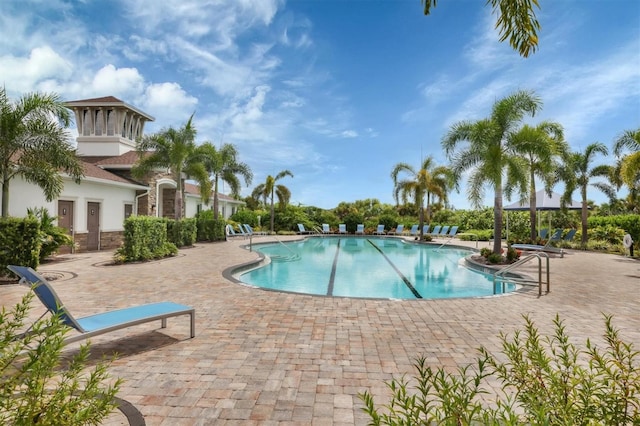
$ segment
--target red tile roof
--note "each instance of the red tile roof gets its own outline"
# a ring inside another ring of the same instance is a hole
[[[131,184],[142,185],[139,183],[133,182],[115,174],[101,168],[93,164],[83,161],[82,162],[85,177],[88,177],[101,179],[115,182]]]
[[[131,166],[137,162],[139,158],[139,155],[137,151],[130,151],[126,153],[119,156],[108,157],[104,157],[100,160],[94,163],[97,165],[103,166],[116,165],[120,166],[125,165]],[[144,154],[149,156],[150,151]]]
[[[73,103],[80,102],[115,102],[124,103],[123,101],[113,96],[106,96],[104,97],[100,97],[87,99],[71,101],[69,101]]]

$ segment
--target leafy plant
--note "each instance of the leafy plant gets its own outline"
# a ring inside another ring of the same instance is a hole
[[[387,404],[377,408],[373,397],[368,391],[358,394],[373,425],[391,425],[436,424],[457,425],[480,424],[526,425],[640,425],[640,366],[638,362],[639,352],[622,340],[617,329],[612,326],[612,316],[605,316],[604,349],[599,348],[588,339],[584,350],[572,344],[561,319],[557,314],[554,320],[555,332],[550,338],[541,336],[533,322],[526,315],[524,332],[516,331],[511,338],[501,332],[502,356],[496,358],[482,346],[474,364],[460,368],[453,374],[440,367],[435,369],[427,365],[425,356],[418,357],[414,365],[418,374],[410,381],[404,376],[386,383],[391,393],[391,401]],[[502,384],[501,391],[494,398],[483,396],[490,393],[483,384],[494,383],[496,379]]]
[[[487,261],[490,263],[495,264],[502,263],[503,261],[504,260],[502,255],[498,253],[490,253],[487,257]]]
[[[5,308],[0,311],[0,375],[2,382],[0,389],[0,424],[23,425],[99,425],[116,406],[115,397],[122,382],[120,378],[112,382],[107,370],[110,364],[106,362],[98,363],[90,373],[84,373],[89,355],[89,344],[82,345],[77,353],[67,362],[63,361],[62,353],[64,337],[68,329],[57,315],[36,321],[26,334],[18,334],[24,329],[33,292],[29,292],[23,298],[11,311],[7,312]]]
[[[45,207],[27,208],[27,217],[37,219],[40,223],[40,235],[41,245],[39,255],[40,261],[57,252],[60,247],[64,245],[73,245],[73,238],[68,234],[66,229],[58,226],[55,223],[57,219],[55,216],[51,216]]]

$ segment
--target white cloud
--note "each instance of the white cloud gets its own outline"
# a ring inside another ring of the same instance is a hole
[[[354,138],[358,137],[358,133],[354,130],[346,130],[342,132],[341,135],[344,138]]]
[[[144,78],[136,68],[116,68],[113,64],[108,64],[99,70],[95,75],[91,85],[93,92],[100,96],[112,95],[124,99],[135,99],[143,92],[145,84]]]
[[[31,91],[41,83],[50,79],[55,78],[65,79],[70,77],[73,71],[73,66],[49,46],[43,46],[32,49],[28,57],[18,57],[11,55],[7,55],[0,57],[0,74],[3,84],[11,88],[12,91],[21,91],[19,92]]]

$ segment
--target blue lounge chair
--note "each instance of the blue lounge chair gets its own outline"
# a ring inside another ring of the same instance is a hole
[[[167,318],[185,315],[190,315],[190,338],[195,337],[195,308],[171,302],[165,302],[153,303],[115,310],[79,318],[75,318],[62,303],[52,287],[41,275],[29,267],[11,265],[7,268],[20,277],[20,283],[30,286],[51,314],[59,314],[61,319],[64,324],[77,330],[82,334],[65,339],[65,344],[70,343],[113,331],[156,320],[161,320],[161,328],[166,328]]]
[[[436,225],[433,229],[433,230],[430,235],[434,237],[439,235],[441,229],[441,225]]]
[[[395,232],[393,233],[396,235],[403,235],[404,231],[404,226],[403,224],[399,224],[396,228]]]
[[[250,236],[251,235],[247,232],[242,224],[238,224],[238,227],[240,234],[241,235],[246,238]]]
[[[347,234],[346,225],[347,224],[339,224],[339,234]]]
[[[429,224],[427,224],[423,226],[423,230],[422,234],[425,235],[429,234],[429,232],[431,225]]]
[[[442,227],[439,234],[435,235],[436,236],[442,237],[447,235],[449,231],[450,227],[451,226],[446,225]]]
[[[410,236],[414,236],[413,237],[417,236],[418,232],[419,225],[415,224],[413,224],[409,232]]]
[[[260,236],[267,235],[267,233],[263,231],[254,231],[254,229],[248,224],[244,224],[244,228],[247,234],[248,233],[250,235]]]
[[[329,224],[322,224],[322,233],[325,234],[329,234],[331,233]]]
[[[355,233],[356,234],[364,235],[364,224],[358,224]]]
[[[227,238],[228,237],[240,237],[241,235],[235,232],[235,231],[231,225],[228,224],[225,226]]]
[[[550,243],[556,241],[560,241],[562,237],[563,229],[556,229],[554,232],[544,245],[528,244],[512,244],[511,247],[517,249],[528,251],[541,251],[560,254],[562,258],[564,255],[564,250],[550,245]]]
[[[448,238],[450,239],[454,238],[457,233],[459,226],[456,225],[451,227],[448,234],[447,235]]]
[[[563,241],[568,242],[572,241],[576,233],[576,229],[570,229],[563,239]]]
[[[373,233],[379,235],[384,235],[385,233],[384,226],[385,228],[384,224],[379,224],[377,227],[376,231]]]

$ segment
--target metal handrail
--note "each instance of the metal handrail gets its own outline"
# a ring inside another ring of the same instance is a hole
[[[546,259],[546,293],[550,293],[550,283],[549,258],[548,253],[540,252],[531,254],[508,266],[498,271],[494,274],[493,287],[494,285],[494,294],[496,294],[496,285],[498,280],[502,281],[503,285],[503,294],[504,292],[504,281],[507,280],[517,281],[524,282],[516,278],[507,278],[505,274],[533,259],[538,259],[538,280],[539,296],[542,296],[542,258]]]

